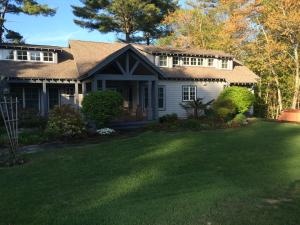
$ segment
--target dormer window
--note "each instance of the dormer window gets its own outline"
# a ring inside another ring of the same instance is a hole
[[[17,52],[17,59],[20,60],[26,60],[24,61],[28,60],[27,51],[19,50]]]
[[[53,53],[51,52],[46,52],[42,53],[44,54],[43,60],[47,62],[52,62],[53,60]]]
[[[213,58],[209,58],[208,61],[208,66],[211,67],[213,66],[214,59]]]
[[[159,59],[159,65],[162,67],[166,67],[167,65],[167,56],[160,56]]]
[[[188,57],[183,57],[182,59],[183,65],[190,65],[190,58]]]
[[[173,57],[173,66],[178,66],[179,64],[179,57]]]
[[[191,58],[191,65],[197,65],[197,58]]]
[[[41,61],[40,52],[30,52],[30,60],[35,61]]]
[[[198,64],[199,66],[203,66],[204,64],[204,59],[202,58],[198,58]]]
[[[8,50],[7,54],[5,58],[5,59],[9,60],[13,60],[14,58],[14,51],[12,50]]]
[[[228,60],[223,59],[222,62],[222,69],[227,69],[228,67]]]

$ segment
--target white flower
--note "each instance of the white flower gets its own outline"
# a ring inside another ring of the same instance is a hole
[[[98,129],[97,132],[98,134],[103,135],[109,135],[116,132],[114,131],[116,130],[114,130],[110,128],[101,128],[103,129]]]

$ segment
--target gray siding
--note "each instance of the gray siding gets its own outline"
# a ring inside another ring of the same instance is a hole
[[[166,104],[165,110],[159,110],[159,117],[160,117],[167,114],[176,113],[179,117],[183,118],[187,117],[187,113],[186,112],[180,105],[181,102],[182,104],[182,86],[185,85],[193,85],[197,86],[197,98],[203,98],[203,102],[207,102],[213,99],[216,99],[226,84],[225,82],[211,82],[189,81],[166,81],[160,80],[158,85],[162,85],[165,86],[166,90],[165,92],[166,94],[165,98]]]

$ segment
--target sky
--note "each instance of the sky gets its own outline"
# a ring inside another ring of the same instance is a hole
[[[80,5],[80,0],[39,0],[38,3],[48,4],[49,6],[57,9],[57,13],[54,17],[50,17],[19,15],[8,15],[7,18],[6,27],[15,31],[19,32],[24,38],[26,43],[31,44],[49,45],[64,46],[68,46],[68,40],[73,39],[80,40],[95,41],[112,42],[116,40],[116,34],[112,33],[104,34],[97,31],[91,31],[82,28],[77,25],[73,23],[74,16],[72,10],[71,5]],[[183,3],[183,0],[179,2]]]

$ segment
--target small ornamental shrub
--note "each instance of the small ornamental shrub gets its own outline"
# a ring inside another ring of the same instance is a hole
[[[83,100],[82,105],[82,111],[86,117],[86,118],[95,122],[98,127],[102,127],[104,126],[114,119],[121,115],[122,111],[123,98],[122,98],[121,94],[115,91],[112,91],[108,90],[106,91],[100,91],[92,92],[86,95]]]
[[[238,113],[246,113],[254,103],[255,99],[254,95],[251,91],[246,88],[242,87],[238,87],[232,86],[234,87],[228,87],[224,89],[221,93],[218,98],[219,101],[224,100],[229,100],[232,102],[236,109]]]
[[[163,116],[159,118],[159,122],[162,123],[173,123],[177,121],[178,119],[178,117],[176,113],[172,113],[174,114],[168,114]]]
[[[218,98],[213,104],[213,107],[214,113],[217,117],[223,121],[228,121],[232,119],[236,113],[236,109],[232,101],[229,99]]]
[[[69,137],[80,136],[84,134],[85,132],[85,125],[81,115],[80,112],[69,105],[63,105],[61,106],[55,106],[54,109],[50,112],[46,130],[46,133],[51,137]]]
[[[47,124],[47,119],[44,117],[40,116],[38,110],[32,109],[19,109],[18,113],[19,117],[19,127],[22,128],[32,128],[45,129],[45,128]]]
[[[244,114],[240,113],[236,115],[232,120],[228,122],[228,125],[232,127],[239,127],[247,124],[247,118]]]

